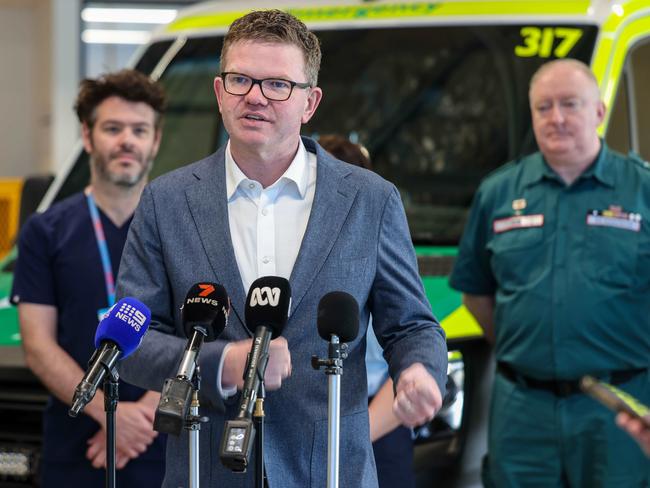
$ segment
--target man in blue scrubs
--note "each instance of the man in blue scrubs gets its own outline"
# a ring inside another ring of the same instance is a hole
[[[165,104],[163,88],[136,71],[125,70],[96,79],[83,81],[75,107],[81,124],[84,147],[90,157],[91,182],[85,190],[55,204],[43,214],[31,216],[21,231],[12,297],[18,308],[22,340],[27,364],[52,394],[44,414],[42,487],[95,487],[104,485],[106,457],[106,428],[103,393],[99,391],[78,418],[70,418],[67,414],[76,384],[80,382],[94,349],[94,337],[99,315],[115,302],[114,282],[130,223],[159,146],[161,135],[161,119]],[[117,485],[143,488],[160,486],[164,472],[164,445],[151,426],[160,395],[120,382],[120,401],[116,413]]]
[[[579,391],[579,379],[587,373],[615,385],[647,404],[650,396],[650,166],[633,155],[626,157],[610,150],[596,131],[606,115],[596,79],[587,66],[578,61],[566,59],[546,63],[532,78],[529,94],[534,132],[540,151],[500,168],[484,180],[475,197],[450,283],[464,294],[464,302],[485,330],[486,338],[494,343],[497,364],[489,426],[489,474],[496,487],[561,486],[607,487],[648,486],[648,462],[632,440],[616,426],[612,412]]]

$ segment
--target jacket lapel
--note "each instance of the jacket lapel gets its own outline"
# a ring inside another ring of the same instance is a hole
[[[235,313],[242,324],[246,324],[242,307],[246,298],[238,268],[230,235],[226,194],[226,185],[224,155],[224,147],[206,159],[202,165],[197,166],[194,172],[197,182],[186,189],[186,196],[189,208],[200,238],[202,246],[207,256],[217,281],[224,286],[231,299],[231,313]],[[243,327],[249,334],[248,329]]]
[[[346,181],[345,176],[349,173],[344,166],[337,162],[318,147],[317,156],[317,173],[315,194],[307,227],[301,245],[299,253],[293,268],[290,281],[292,292],[292,315],[297,308],[327,259],[345,221],[356,196],[357,188]],[[303,138],[304,144],[313,153],[317,147],[312,140]]]

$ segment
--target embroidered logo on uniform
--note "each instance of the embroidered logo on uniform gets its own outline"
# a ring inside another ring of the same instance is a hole
[[[493,221],[493,229],[494,233],[500,233],[516,229],[538,227],[542,227],[544,223],[544,214],[535,214],[533,215],[517,215],[510,217],[498,219]]]
[[[611,227],[636,232],[640,232],[642,217],[639,213],[627,212],[623,211],[622,207],[612,205],[608,210],[589,210],[587,214],[586,223],[591,226]]]
[[[521,211],[525,209],[527,205],[526,199],[524,198],[521,198],[513,200],[512,204],[512,208],[517,214],[518,216],[521,212]]]

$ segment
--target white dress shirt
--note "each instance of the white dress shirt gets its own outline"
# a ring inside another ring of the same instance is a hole
[[[299,251],[308,222],[315,192],[317,159],[315,154],[308,152],[300,139],[297,152],[292,162],[283,175],[271,185],[265,188],[258,182],[247,177],[238,166],[232,156],[229,141],[225,151],[226,185],[230,234],[237,264],[245,292],[247,293],[253,281],[261,276],[278,276],[289,279]],[[229,348],[227,345],[223,352],[217,375],[217,383],[220,393],[225,397],[231,396],[236,392],[236,388],[222,389],[221,378],[223,362]]]
[[[236,260],[244,288],[247,293],[254,280],[262,276],[279,276],[289,279],[298,254],[307,225],[314,197],[316,178],[316,155],[308,152],[301,141],[297,152],[288,169],[276,182],[264,189],[259,182],[247,178],[233,159],[228,142],[225,153],[226,175],[226,187],[228,202],[229,227]]]

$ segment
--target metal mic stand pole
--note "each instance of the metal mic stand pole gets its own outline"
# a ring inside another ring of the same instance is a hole
[[[116,488],[116,441],[115,437],[116,433],[115,414],[119,396],[119,376],[117,372],[113,367],[112,369],[105,366],[107,373],[104,382],[104,403],[106,414],[106,447],[107,463],[105,484],[106,488]]]
[[[193,385],[192,399],[186,424],[186,428],[189,432],[189,472],[190,488],[199,488],[199,432],[201,428],[201,423],[207,422],[208,418],[199,416],[199,403],[198,396],[200,388],[201,378],[199,366],[197,364],[192,381]]]
[[[325,374],[328,375],[328,457],[327,488],[338,488],[339,484],[339,443],[340,421],[340,379],[343,369],[343,361],[347,356],[347,344],[340,344],[338,335],[332,335],[328,349],[328,359],[320,359],[314,355],[312,358],[312,367],[319,370],[321,366],[325,366]]]
[[[260,379],[253,417],[256,433],[256,448],[255,481],[255,488],[264,488],[265,471],[264,470],[264,421],[265,415],[264,408],[265,390],[263,378]]]

